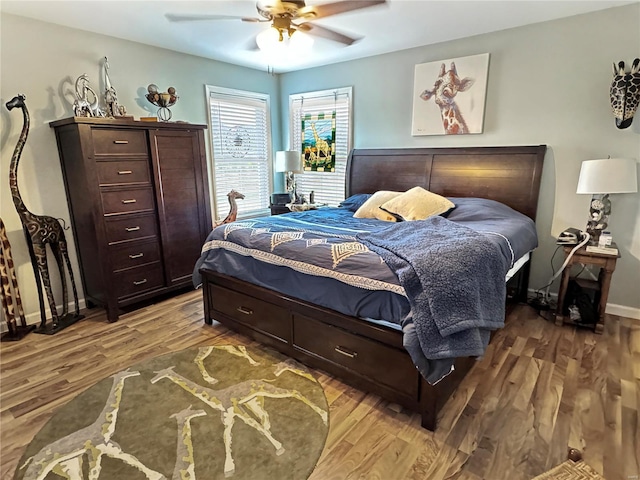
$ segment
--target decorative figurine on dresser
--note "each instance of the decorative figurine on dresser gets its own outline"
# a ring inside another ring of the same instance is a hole
[[[146,95],[147,100],[154,105],[158,106],[157,116],[160,121],[167,122],[172,118],[172,114],[169,108],[175,104],[179,98],[176,93],[176,90],[173,86],[168,88],[167,92],[160,92],[156,84],[150,84],[147,88],[148,92]]]
[[[22,199],[18,186],[18,166],[21,154],[27,139],[30,123],[29,113],[25,103],[26,97],[21,93],[5,104],[10,111],[17,107],[23,110],[23,126],[11,160],[9,178],[10,188],[14,204],[22,223],[33,267],[39,298],[41,314],[41,323],[36,332],[40,333],[53,334],[80,320],[83,316],[79,314],[78,296],[68,252],[63,228],[59,221],[53,217],[34,214],[27,209]],[[46,245],[50,247],[57,264],[62,285],[63,301],[62,315],[58,316],[56,305],[51,286],[47,258]],[[74,296],[75,308],[75,314],[68,313],[68,296],[64,263],[67,267]],[[52,317],[52,323],[47,325],[41,282],[43,283]]]
[[[105,117],[105,112],[99,107],[99,97],[90,85],[87,74],[83,74],[76,79],[75,86],[75,94],[76,98],[73,105],[74,115],[80,117]]]
[[[106,307],[108,321],[116,321],[124,308],[181,289],[192,288],[191,274],[207,236],[212,227],[204,137],[205,125],[166,122],[136,121],[126,117],[106,118],[71,117],[49,123],[55,132],[81,272],[83,289],[88,306],[98,305]]]
[[[109,73],[109,67],[108,59],[105,55],[104,60],[104,78],[105,90],[104,97],[106,108],[106,116],[111,118],[118,117],[126,116],[126,109],[124,105],[119,104],[116,90],[114,86],[112,85]]]

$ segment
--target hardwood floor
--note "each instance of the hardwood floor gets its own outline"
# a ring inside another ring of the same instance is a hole
[[[518,306],[511,314],[507,326],[494,337],[484,358],[477,363],[443,410],[436,433],[420,429],[418,416],[349,386],[321,372],[314,372],[324,387],[331,410],[329,438],[311,480],[378,479],[410,479],[527,480],[565,460],[568,445],[583,450],[585,461],[610,480],[628,480],[640,474],[640,321],[608,315],[603,336],[568,326],[558,327],[540,317],[528,306]],[[89,313],[88,317],[55,336],[30,334],[20,342],[0,344],[0,419],[1,479],[10,479],[25,447],[58,407],[101,379],[144,359],[193,346],[223,344],[250,344],[250,340],[219,325],[204,326],[200,292],[191,292],[122,316],[117,323],[109,324],[102,309]]]

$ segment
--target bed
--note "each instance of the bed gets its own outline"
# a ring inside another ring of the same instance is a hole
[[[427,382],[403,344],[407,337],[395,318],[390,321],[385,316],[396,317],[409,307],[395,300],[407,292],[395,291],[393,285],[381,293],[383,299],[373,312],[361,306],[370,304],[368,294],[361,298],[354,295],[367,287],[333,279],[333,290],[317,287],[315,280],[290,264],[262,269],[257,265],[237,264],[232,254],[230,261],[210,262],[197,269],[197,282],[202,284],[206,324],[212,324],[214,320],[251,337],[309,365],[322,369],[361,389],[373,392],[388,400],[420,413],[423,427],[434,431],[438,412],[475,362],[475,356],[461,356],[451,360],[455,368],[436,382]],[[350,153],[347,165],[346,198],[358,194],[370,194],[380,190],[406,191],[417,185],[447,198],[471,201],[476,198],[499,202],[535,221],[542,166],[546,147],[542,146],[384,149],[356,149]],[[512,301],[525,300],[529,270],[529,255],[512,258],[506,297]],[[224,238],[243,228],[257,234],[270,228],[256,221],[224,225]],[[244,272],[252,269],[271,278],[272,282],[251,280]],[[285,216],[305,225],[305,214],[292,213]],[[354,308],[334,300],[339,298],[353,299]],[[286,220],[272,218],[274,232]],[[357,233],[357,240],[368,242],[366,233]]]

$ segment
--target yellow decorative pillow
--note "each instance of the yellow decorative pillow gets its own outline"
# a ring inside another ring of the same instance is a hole
[[[386,202],[398,196],[402,195],[402,192],[388,191],[381,190],[376,192],[354,213],[353,217],[358,218],[376,218],[380,220],[395,222],[396,218],[392,215],[380,209],[379,207]]]
[[[455,204],[446,198],[417,186],[396,197],[389,200],[381,205],[380,209],[408,221],[415,220],[423,220],[432,216],[439,215],[448,211],[455,207]]]

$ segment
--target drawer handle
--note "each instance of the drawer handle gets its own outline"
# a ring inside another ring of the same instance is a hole
[[[135,199],[128,199],[126,200],[122,200],[122,204],[132,204],[137,202],[137,200]]]
[[[135,259],[143,257],[144,255],[143,253],[140,253],[136,254],[130,254],[129,257],[131,259]]]
[[[121,170],[123,171],[118,171],[118,175],[126,175],[134,173],[130,170]]]
[[[134,281],[133,284],[137,286],[142,285],[146,283],[147,283],[147,279],[146,278],[140,281]]]
[[[127,144],[130,142],[127,140],[114,140],[113,143],[116,144]]]
[[[253,311],[251,309],[241,306],[237,308],[237,311],[243,314],[248,315],[252,315],[253,313]]]
[[[132,232],[140,230],[140,227],[138,226],[134,227],[128,227],[124,229],[128,232]]]
[[[357,352],[350,351],[340,346],[336,346],[334,350],[338,353],[339,353],[350,358],[356,358],[357,356]]]

